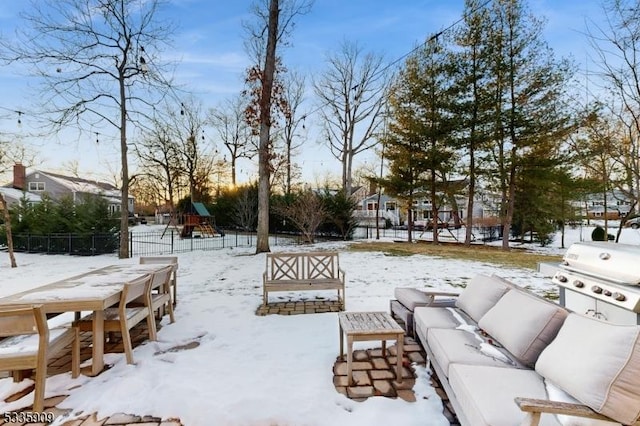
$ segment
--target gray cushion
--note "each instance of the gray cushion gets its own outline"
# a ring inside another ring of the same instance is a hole
[[[518,290],[512,290],[505,294],[480,320],[478,324],[480,328],[484,330],[516,357],[519,361],[528,366],[533,367],[540,353],[555,337],[568,313],[565,309],[556,304]]]
[[[451,364],[449,370],[449,382],[461,410],[456,410],[459,415],[467,420],[466,424],[477,426],[512,426],[520,424],[525,415],[514,402],[515,397],[547,399],[547,395],[543,379],[532,370],[461,364]],[[540,425],[547,426],[559,424],[554,416],[547,414],[542,414]]]
[[[549,381],[594,410],[624,424],[633,424],[640,416],[640,326],[630,325],[617,325],[573,313],[568,316],[555,339],[541,354],[535,366],[536,370]]]
[[[433,301],[433,297],[424,292],[414,288],[395,288],[394,293],[395,298],[403,305],[408,309],[414,311],[416,307],[421,306],[427,306]]]
[[[457,299],[456,306],[464,311],[477,322],[481,319],[484,314],[492,307],[496,304],[499,299],[511,288],[505,281],[498,278],[479,274],[474,277]]]
[[[432,357],[431,361],[437,363],[443,371],[445,375],[449,376],[449,366],[454,363],[477,365],[487,365],[501,367],[514,367],[515,363],[511,360],[497,348],[489,346],[481,337],[465,330],[449,329],[441,329],[431,328],[427,333],[428,347],[431,353]]]

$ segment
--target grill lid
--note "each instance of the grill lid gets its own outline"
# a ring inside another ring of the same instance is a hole
[[[563,259],[563,268],[605,280],[628,285],[640,285],[640,246],[605,242],[579,242],[571,245],[566,252]]]

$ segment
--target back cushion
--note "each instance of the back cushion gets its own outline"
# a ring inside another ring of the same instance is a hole
[[[469,315],[475,322],[479,321],[486,312],[493,307],[496,303],[511,287],[501,279],[480,274],[474,277],[457,299],[455,305]]]
[[[573,313],[567,317],[556,338],[541,354],[535,366],[536,371],[549,381],[594,410],[624,424],[633,424],[640,416],[640,326],[630,325],[616,325]]]
[[[557,305],[516,289],[508,292],[479,321],[479,327],[493,337],[521,362],[526,366],[533,367],[541,352],[556,336],[568,313],[565,309]]]

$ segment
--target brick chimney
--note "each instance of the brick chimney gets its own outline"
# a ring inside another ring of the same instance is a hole
[[[26,170],[25,166],[20,163],[16,163],[13,167],[13,188],[21,190],[25,190],[26,178]]]

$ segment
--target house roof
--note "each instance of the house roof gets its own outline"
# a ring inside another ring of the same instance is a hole
[[[4,187],[0,187],[0,192],[5,198],[9,198],[17,200],[21,200],[23,197],[29,202],[41,202],[42,200],[40,196],[36,194],[28,192],[13,188]]]
[[[116,202],[120,200],[121,192],[117,187],[109,183],[86,179],[68,176],[42,171],[34,171],[28,174],[29,177],[37,173],[48,177],[73,192],[95,194],[99,194]],[[131,195],[129,198],[133,198]]]

